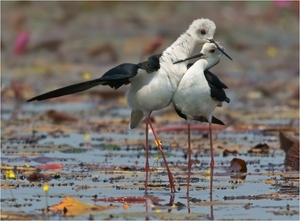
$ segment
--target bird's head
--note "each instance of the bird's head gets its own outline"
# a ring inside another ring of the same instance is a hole
[[[187,32],[197,41],[200,43],[204,43],[208,41],[207,39],[213,39],[214,34],[216,30],[216,26],[214,22],[208,19],[201,18],[201,19],[194,20],[190,26]]]
[[[199,55],[201,59],[205,59],[208,61],[209,65],[209,67],[211,67],[219,63],[220,60],[224,52],[224,48],[219,42],[216,42],[212,43],[205,43],[203,46],[201,51]]]
[[[219,60],[223,54],[231,60],[233,59],[224,51],[224,47],[218,42],[213,40],[214,39],[206,39],[210,42],[208,42],[204,44],[200,53],[187,58],[182,60],[177,61],[172,64],[175,64],[180,63],[191,59],[198,58],[202,58],[206,59],[209,54],[209,52],[210,50],[212,55],[213,53],[215,57],[220,57]],[[212,53],[212,51],[213,51],[215,52]]]

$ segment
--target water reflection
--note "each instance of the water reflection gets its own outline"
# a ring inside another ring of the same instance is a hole
[[[155,202],[150,199],[153,199],[153,196],[145,196],[146,200],[145,203],[146,213],[145,220],[149,220],[149,216],[151,213],[151,211],[155,210],[166,209],[167,207],[167,212],[170,213],[171,213],[175,205],[174,203],[175,199],[175,194],[170,194],[170,196],[169,203],[168,203],[164,205],[160,204],[159,202]],[[179,206],[177,206],[181,203],[177,203],[176,207],[178,211],[179,210],[182,208]]]

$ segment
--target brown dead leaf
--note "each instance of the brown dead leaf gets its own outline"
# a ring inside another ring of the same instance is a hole
[[[269,152],[269,146],[265,143],[260,143],[250,149],[249,151],[248,149],[248,153],[261,154],[268,154]]]
[[[229,169],[228,167],[228,172],[237,172],[246,173],[247,171],[247,166],[246,162],[242,159],[238,158],[234,158],[231,161]]]
[[[67,216],[80,216],[89,213],[99,212],[116,208],[119,208],[116,206],[103,206],[92,204],[87,203],[79,200],[74,199],[71,197],[66,197],[65,199],[61,201],[62,202],[58,204],[53,206],[48,207],[50,208],[48,209],[53,212],[57,212]]]
[[[66,122],[78,122],[78,119],[75,117],[67,113],[54,110],[50,110],[46,112],[44,116],[47,117],[47,118],[52,120],[54,124],[55,123],[58,124]]]
[[[280,144],[280,148],[283,149],[286,154],[284,162],[285,167],[287,171],[291,170],[295,170],[299,171],[299,140],[296,139],[282,132],[279,133]]]
[[[51,181],[51,177],[47,175],[37,172],[35,172],[31,174],[27,177],[27,180],[30,182],[47,182]]]

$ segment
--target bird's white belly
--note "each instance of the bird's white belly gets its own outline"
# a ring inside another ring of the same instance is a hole
[[[180,83],[178,88],[174,95],[172,100],[175,105],[179,108],[184,115],[191,119],[198,116],[203,116],[207,118],[211,115],[212,111],[216,108],[219,102],[212,99],[210,95],[210,89],[207,83],[204,82],[200,85],[198,81],[202,79],[193,79],[196,81],[185,82],[184,86]]]
[[[168,80],[166,76],[159,76],[156,74],[150,74],[144,73],[146,74],[141,74],[131,80],[131,86],[127,94],[127,100],[128,104],[132,110],[141,110],[147,112],[153,111],[154,110],[158,110],[168,106],[171,101],[172,96],[174,92],[174,89]]]

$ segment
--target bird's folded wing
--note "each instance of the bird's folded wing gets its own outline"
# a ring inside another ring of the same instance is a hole
[[[159,60],[162,54],[155,54],[157,55],[153,55],[149,57],[147,61],[139,63],[138,65],[139,67],[140,68],[144,70],[149,74],[150,74],[159,70],[160,66],[160,62]]]
[[[217,87],[224,89],[227,89],[228,87],[214,74],[208,70],[205,70],[204,73],[206,80],[210,83],[216,86]]]

